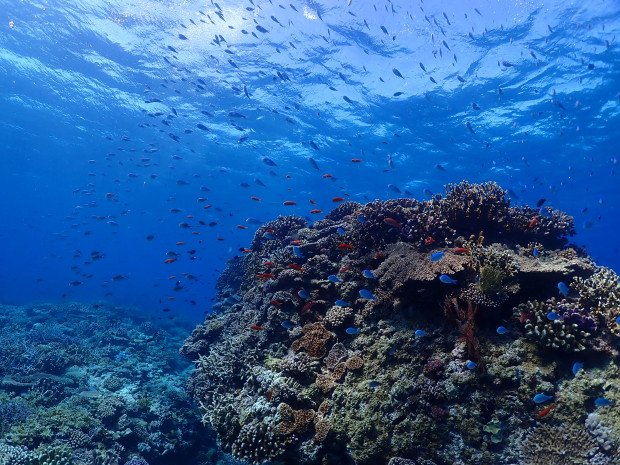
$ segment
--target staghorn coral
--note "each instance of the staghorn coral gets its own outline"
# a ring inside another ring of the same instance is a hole
[[[308,357],[312,360],[318,360],[324,357],[327,350],[325,344],[326,341],[331,337],[331,333],[324,327],[322,323],[319,322],[315,323],[308,323],[302,328],[303,336],[292,343],[291,349],[296,352],[302,349],[305,349]]]
[[[566,424],[559,426],[552,426],[544,425],[531,429],[529,433],[523,442],[521,452],[521,457],[524,465],[588,465],[592,463],[607,463],[601,455],[595,442],[583,428],[570,424]]]
[[[232,446],[232,456],[238,459],[246,461],[251,465],[257,465],[267,461],[279,455],[284,452],[284,444],[276,431],[270,426],[264,423],[254,421],[243,426]]]

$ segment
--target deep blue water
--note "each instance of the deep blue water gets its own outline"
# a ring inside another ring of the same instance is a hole
[[[311,209],[331,210],[335,195],[362,202],[400,196],[387,187],[389,183],[422,199],[426,189],[440,193],[447,182],[494,180],[510,192],[514,203],[535,204],[539,199],[576,217],[576,244],[585,245],[598,263],[620,270],[618,247],[620,152],[620,3],[609,1],[366,2],[361,0],[269,2],[68,1],[30,2],[0,0],[0,139],[1,231],[0,302],[19,303],[41,300],[102,300],[141,307],[158,315],[184,315],[196,321],[209,309],[215,282],[226,261],[250,244],[255,226],[245,221],[250,216],[267,222],[282,213],[319,218]],[[169,250],[179,254],[177,262],[166,264]],[[265,156],[278,165],[268,167]],[[245,116],[228,116],[232,110]]]

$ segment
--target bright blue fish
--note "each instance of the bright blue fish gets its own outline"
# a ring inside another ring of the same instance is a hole
[[[418,337],[424,337],[428,334],[423,331],[424,330],[418,329],[415,331],[415,335]]]
[[[613,403],[606,398],[600,397],[596,399],[595,399],[594,403],[596,407],[601,407],[605,406],[610,405]]]
[[[283,322],[282,320],[281,326],[286,329],[291,329],[295,326],[293,322],[289,320],[284,320]]]
[[[346,233],[346,232],[343,228],[339,227],[337,229],[337,233],[341,235],[345,235]]]
[[[469,370],[473,370],[477,367],[477,363],[472,361],[469,361],[466,365],[466,366]]]
[[[620,324],[620,317],[619,315],[616,319],[616,323],[619,324]]]
[[[546,316],[549,320],[553,321],[559,319],[560,317],[561,316],[552,311],[550,311]]]
[[[338,283],[342,282],[337,276],[333,275],[329,275],[328,277],[329,281],[336,283]]]
[[[305,258],[305,257],[301,251],[298,246],[293,246],[293,251],[296,257],[297,256],[299,258]]]
[[[345,307],[351,306],[349,305],[351,304],[343,300],[336,300],[335,303],[336,306]]]
[[[306,299],[310,299],[311,297],[309,293],[305,290],[304,289],[300,289],[298,292],[298,296],[301,298]]]
[[[367,222],[365,218],[361,215],[358,215],[357,218],[358,222],[363,223],[361,224],[366,224]]]
[[[430,260],[433,262],[439,261],[445,254],[444,252],[436,252],[431,255]]]
[[[364,272],[363,273],[364,277],[371,279],[375,279],[375,277],[373,273],[370,270],[366,269],[362,271]]]
[[[359,331],[355,328],[350,327],[345,330],[345,331],[347,334],[354,335],[359,334]]]
[[[539,258],[540,257],[540,253],[538,249],[539,248],[534,248],[533,251],[533,255],[535,258]]]
[[[375,388],[381,385],[382,384],[378,381],[374,380],[369,382],[369,387],[374,388]]]
[[[559,282],[557,286],[560,294],[565,297],[567,297],[569,292],[569,287],[563,282]]]
[[[538,393],[540,394],[537,394],[533,397],[533,401],[538,404],[546,402],[549,400],[550,400],[554,397],[553,396],[549,396],[543,393]]]
[[[262,225],[263,223],[262,221],[258,219],[253,217],[250,217],[246,219],[246,221],[248,224],[257,225]]]
[[[583,363],[579,362],[575,362],[573,366],[572,371],[574,375],[577,375],[578,372],[583,369]]]
[[[373,294],[368,290],[366,289],[361,289],[359,292],[359,294],[362,298],[370,300],[375,300],[375,298]]]
[[[442,283],[449,284],[455,284],[458,282],[447,275],[443,274],[445,275],[441,275],[439,278]]]
[[[402,193],[399,187],[393,184],[388,184],[387,187],[394,192],[398,194],[400,194]]]
[[[503,326],[499,326],[496,330],[497,333],[501,335],[506,334],[510,331],[509,330]]]
[[[263,236],[266,239],[270,240],[275,239],[275,235],[274,234],[269,232],[265,232]]]

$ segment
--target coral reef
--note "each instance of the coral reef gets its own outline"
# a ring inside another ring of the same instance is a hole
[[[107,304],[40,303],[32,306],[3,306],[0,315],[0,463],[8,465],[86,465],[99,464],[162,465],[172,460],[199,465],[198,455],[206,454],[213,441],[204,440],[205,432],[192,403],[184,391],[187,370],[191,365],[175,352],[190,325],[167,328],[152,321],[148,315]]]
[[[216,311],[188,337],[180,352],[195,363],[187,389],[201,409],[204,423],[212,427],[223,450],[254,464],[270,460],[308,465],[325,463],[445,465],[454,463],[495,464],[561,463],[560,447],[575,448],[575,459],[613,464],[617,457],[618,425],[605,404],[620,402],[617,337],[615,328],[617,277],[601,269],[578,247],[567,243],[575,232],[572,217],[554,210],[511,205],[506,192],[494,183],[476,184],[464,182],[446,186],[446,196],[435,195],[430,200],[398,199],[360,204],[347,201],[313,225],[298,217],[281,217],[258,228],[249,252],[231,261],[219,284]]]

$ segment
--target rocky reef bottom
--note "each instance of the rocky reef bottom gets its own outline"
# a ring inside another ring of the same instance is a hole
[[[41,303],[33,306],[0,306],[0,465],[135,465],[198,464],[215,463],[217,455],[193,403],[185,393],[185,385],[191,366],[177,354],[187,329],[177,322],[155,321],[137,311],[105,304],[60,303]]]

